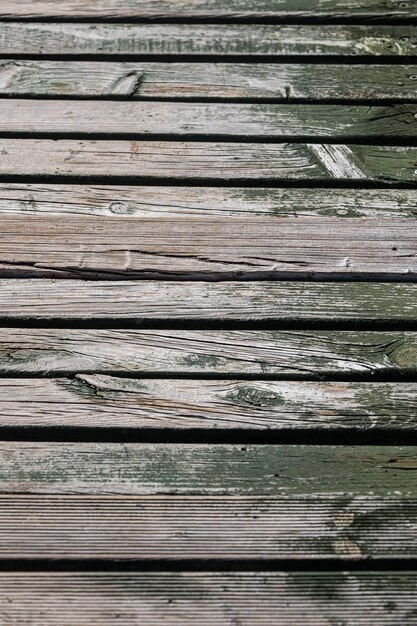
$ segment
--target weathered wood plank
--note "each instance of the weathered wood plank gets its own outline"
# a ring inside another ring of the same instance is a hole
[[[268,375],[309,379],[324,375],[417,372],[417,332],[298,331],[236,331],[91,329],[25,329],[1,328],[0,333],[0,371],[3,375],[26,374],[45,374],[49,375],[115,373],[164,373],[174,377],[179,373],[187,374]],[[250,409],[250,386],[242,385],[249,398],[238,392],[240,383],[179,381],[171,382],[172,389],[164,389],[164,383],[145,381],[138,382],[91,376],[86,376],[73,383],[64,380],[54,383],[43,381],[0,381],[4,396],[0,403],[17,395],[26,403],[26,393],[44,401],[47,396],[75,399],[78,393],[88,392],[89,380],[92,393],[95,387],[106,397],[107,392],[130,402],[145,400],[148,392],[161,398],[181,399],[185,404],[187,395],[192,399],[201,387],[207,389],[198,402],[217,403],[225,402],[238,403],[241,394],[242,406]],[[357,395],[358,402],[362,403],[362,387],[341,385],[332,388],[336,398],[349,397],[348,406]],[[392,401],[410,398],[408,387],[399,388],[387,386],[384,398],[390,405],[389,392],[392,392]],[[326,402],[326,385],[316,398],[307,403],[308,410],[317,402]],[[278,406],[273,400],[275,388],[279,398],[281,386],[267,383],[266,387],[271,389],[271,408]],[[305,393],[315,394],[316,386],[307,385]],[[371,396],[366,392],[363,397],[366,402],[371,402]],[[300,398],[304,401],[304,394],[300,388]],[[222,412],[227,407],[218,405]],[[87,397],[85,402],[96,401]]]
[[[51,177],[62,179],[75,176],[81,181],[86,179],[150,181],[188,180],[203,181],[217,180],[228,181],[312,181],[316,182],[351,181],[390,183],[417,183],[417,148],[406,146],[388,146],[325,144],[215,143],[196,142],[63,140],[15,139],[0,139],[0,176],[18,176],[34,178]]]
[[[291,102],[302,100],[321,101],[416,101],[417,66],[413,65],[347,65],[332,64],[212,63],[180,63],[57,61],[12,59],[0,61],[0,94],[9,96],[114,97],[133,99],[156,99],[253,100],[264,99]]]
[[[163,98],[186,100],[190,99],[259,100],[264,99],[291,102],[302,100],[321,101],[401,101],[416,102],[417,65],[309,65],[282,63],[176,63],[48,61],[41,60],[13,59],[0,61],[0,94],[11,96],[28,96],[99,97],[114,96],[132,99]]]
[[[110,573],[106,572],[1,573],[0,609],[11,623],[74,626],[88,626],[93,623],[110,626],[118,620],[127,626],[165,624],[169,626],[204,624],[208,626],[230,626],[237,624],[244,626],[292,626],[300,624],[300,615],[305,626],[321,626],[332,623],[342,623],[346,626],[368,626],[373,623],[382,626],[413,626],[417,603],[415,575],[404,572],[275,572],[264,571],[255,573],[149,572]]]
[[[0,214],[42,215],[46,217],[75,215],[150,218],[174,218],[178,220],[183,218],[248,217],[274,217],[278,218],[314,216],[319,219],[323,217],[352,218],[406,218],[417,219],[417,191],[413,189],[332,189],[310,188],[273,188],[199,187],[66,185],[11,183],[0,183]]]
[[[123,428],[180,431],[195,429],[203,431],[222,430],[241,430],[298,431],[344,429],[375,432],[383,430],[409,432],[416,428],[417,385],[404,383],[332,383],[213,380],[144,379],[120,378],[97,374],[78,374],[75,379],[0,379],[0,427],[38,427]],[[206,363],[205,372],[217,371],[215,364],[210,369]],[[413,363],[417,369],[417,349]],[[192,354],[182,359],[192,361]],[[256,362],[254,370],[260,369],[260,364]],[[47,352],[43,361],[49,360]],[[172,367],[170,362],[165,369]]]
[[[224,495],[235,496],[260,495],[276,496],[293,495],[382,496],[417,497],[417,446],[402,446],[254,445],[199,444],[59,443],[1,441],[0,446],[0,492],[12,494],[23,493],[65,494],[188,495]]]
[[[327,26],[321,25],[299,26],[211,24],[200,25],[184,24],[114,24],[34,23],[14,22],[0,25],[0,55],[70,55],[121,56],[125,57],[141,55],[152,56],[204,56],[208,55],[225,56],[344,56],[415,56],[417,52],[415,43],[417,30],[416,26]],[[4,0],[0,8],[0,19],[3,15]]]
[[[19,0],[18,4],[10,0],[3,0],[0,11],[0,18],[38,18],[55,17],[63,19],[91,18],[95,19],[106,18],[157,18],[161,19],[172,18],[259,18],[263,17],[286,18],[331,18],[344,19],[359,18],[363,19],[378,18],[386,20],[394,18],[410,19],[417,16],[417,10],[413,0],[386,0],[259,0],[255,3],[251,0],[229,0],[226,4],[221,0],[178,0],[174,3],[170,0],[126,0],[121,4],[116,0],[101,0],[99,4],[94,0],[62,0],[58,3],[54,0]]]
[[[0,134],[53,135],[61,138],[67,135],[79,135],[85,137],[100,135],[127,137],[165,136],[166,138],[187,137],[236,139],[247,138],[254,140],[291,138],[325,140],[330,138],[334,140],[386,139],[390,138],[417,139],[417,121],[416,106],[407,104],[384,106],[356,106],[308,104],[247,104],[183,103],[159,102],[78,101],[71,100],[47,101],[12,99],[3,101],[0,110]]]
[[[414,279],[417,275],[417,229],[410,229],[410,220],[338,218],[290,217],[282,221],[271,218],[244,219],[222,218],[208,218],[181,220],[126,217],[120,220],[114,217],[67,216],[64,221],[60,216],[22,215],[3,214],[0,238],[0,277],[58,277],[67,278],[83,276],[87,278],[203,278],[207,279],[232,278],[335,278]]]
[[[224,321],[235,322],[293,323],[313,324],[317,322],[355,323],[370,322],[376,326],[382,323],[410,323],[415,324],[417,320],[417,286],[413,284],[262,282],[231,282],[218,283],[128,282],[102,281],[98,282],[38,280],[12,280],[2,279],[0,283],[0,320],[24,321],[61,321],[122,320],[137,323],[156,321],[170,322],[209,321],[220,323]]]
[[[148,561],[154,559],[164,562],[198,559],[203,562],[218,559],[226,561],[293,559],[369,560],[417,558],[417,544],[415,529],[417,507],[415,499],[370,497],[299,497],[155,496],[136,497],[76,496],[14,496],[0,496],[0,560],[40,559],[44,560],[107,559]]]

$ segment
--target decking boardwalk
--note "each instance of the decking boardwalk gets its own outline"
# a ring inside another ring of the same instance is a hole
[[[26,626],[156,625],[181,626],[416,626],[417,498],[417,2],[411,0],[186,0],[3,0],[0,4],[0,624]]]
[[[23,623],[30,612],[32,623],[72,625],[76,622],[81,626],[97,623],[109,626],[119,621],[128,626],[145,623],[151,626],[163,623],[169,626],[204,624],[211,626],[226,626],[237,623],[265,626],[279,623],[291,626],[300,624],[300,613],[306,626],[316,626],[343,621],[346,626],[368,626],[370,622],[382,626],[397,624],[412,624],[415,610],[416,579],[409,572],[301,572],[276,573],[265,569],[259,573],[173,572],[139,573],[106,572],[64,573],[17,573],[1,576],[0,607],[10,620]]]
[[[242,101],[296,102],[301,101],[322,102],[361,102],[365,101],[416,102],[417,65],[409,64],[382,65],[372,64],[349,65],[345,59],[344,64],[256,63],[207,62],[177,63],[149,62],[33,60],[14,58],[0,61],[0,96],[76,98],[117,98],[125,100],[136,100],[157,99],[160,104],[163,100]]]

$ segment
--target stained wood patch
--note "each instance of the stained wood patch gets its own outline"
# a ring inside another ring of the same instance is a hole
[[[375,325],[386,322],[416,323],[417,317],[416,284],[342,283],[253,282],[195,283],[156,282],[148,281],[142,283],[102,281],[98,282],[38,280],[4,280],[0,281],[0,319],[29,320],[126,320],[141,322],[154,320],[165,321],[216,321],[286,323],[342,322],[349,323],[371,322]]]
[[[335,217],[340,218],[409,218],[417,220],[417,191],[413,189],[332,189],[310,188],[263,188],[150,186],[72,185],[0,183],[0,214],[39,215],[47,217],[72,215],[150,218],[157,220],[161,218],[189,219],[225,217],[242,218],[271,217],[280,218],[313,216],[317,218]]]
[[[268,277],[289,278],[293,276],[303,278],[320,277],[413,279],[417,276],[417,232],[410,228],[409,220],[352,219],[297,217],[279,221],[269,218],[246,219],[212,218],[194,220],[125,218],[68,216],[64,221],[59,216],[15,215],[2,215],[2,231],[0,235],[0,274],[4,276],[47,277],[130,278],[251,278]]]
[[[410,332],[262,331],[140,330],[106,329],[24,329],[2,328],[0,332],[0,372],[5,375],[30,374],[164,373],[174,377],[179,373],[188,374],[269,375],[307,379],[325,375],[417,372],[417,333]],[[147,400],[144,410],[151,411],[151,398],[186,400],[187,395],[199,404],[224,402],[220,410],[240,410],[240,397],[242,407],[251,410],[251,406],[274,411],[284,409],[287,386],[283,386],[283,397],[279,385],[265,383],[265,403],[262,398],[262,383],[259,387],[259,402],[256,401],[257,385],[253,387],[253,403],[251,384],[242,383],[242,395],[239,382],[215,382],[171,381],[171,389],[156,381],[126,381],[93,375],[81,378],[73,384],[64,380],[52,384],[45,381],[0,381],[4,396],[0,401],[15,401],[26,395],[46,401],[47,395],[73,401],[79,392],[82,400],[85,392],[94,395],[94,389],[105,397],[114,391],[116,396],[135,403]],[[411,398],[413,387],[386,385],[386,395],[377,386],[365,387],[353,385],[318,386],[294,386],[290,385],[288,399],[300,408],[296,395],[298,390],[302,402],[306,402],[308,412],[315,402],[328,402],[328,392],[341,401],[341,410],[354,409],[356,403],[372,403],[371,388],[382,396],[394,413],[401,408],[395,404]],[[306,401],[305,394],[312,397]]]
[[[268,561],[283,559],[330,559],[334,561],[375,561],[386,558],[406,559],[417,557],[417,542],[414,530],[417,511],[416,499],[369,497],[293,497],[161,496],[132,497],[86,496],[14,496],[0,496],[0,521],[2,529],[0,559],[82,560],[109,559],[124,561],[160,561],[169,566],[168,562],[199,559],[205,564],[211,560],[238,561],[245,571],[249,566],[245,561],[257,559]],[[4,582],[0,577],[0,605]]]
[[[99,374],[78,374],[75,379],[0,379],[0,427],[39,427],[122,428],[182,431],[189,429],[208,431],[215,429],[230,430],[313,431],[340,429],[371,431],[394,430],[411,432],[416,428],[417,385],[404,383],[325,383],[217,380],[164,380],[118,378]],[[206,357],[204,373],[216,371],[216,366],[208,367],[210,357]],[[195,361],[204,361],[204,355],[195,355]],[[182,358],[192,363],[193,354]],[[260,369],[261,364],[256,363],[254,369]],[[417,364],[417,350],[415,356],[415,368]]]
[[[173,138],[178,137],[221,137],[227,139],[250,138],[254,140],[296,138],[300,139],[341,140],[399,138],[417,138],[417,115],[415,105],[373,106],[258,104],[224,104],[152,102],[44,101],[13,99],[3,101],[0,111],[0,134],[54,135],[62,138],[67,134],[85,136],[104,135],[121,137],[164,136]],[[328,146],[327,156],[337,157],[340,171],[348,147],[332,156]],[[321,156],[322,147],[312,150],[315,156]],[[331,162],[326,161],[328,170]]]
[[[417,181],[417,147],[408,147],[361,145],[284,143],[286,144],[250,143],[134,141],[98,141],[14,139],[0,139],[0,176],[9,176],[61,178],[76,177],[81,181],[86,179],[117,180],[173,180],[196,181],[213,180],[236,181],[283,181],[338,182],[343,181],[392,183]]]
[[[282,496],[286,495],[379,496],[417,497],[417,446],[375,446],[281,445],[170,444],[57,443],[2,441],[0,445],[0,493],[54,494],[207,495],[245,496],[250,495]]]
[[[14,22],[0,25],[0,55],[70,55],[121,56],[126,57],[138,55],[179,57],[212,55],[223,56],[329,56],[416,56],[415,40],[417,28],[410,26],[356,26],[294,25],[288,26],[253,24],[206,24],[202,25],[184,24],[112,24],[34,23]],[[0,18],[4,17],[4,2],[1,3]],[[358,0],[351,0],[352,5],[356,5]],[[57,6],[51,3],[53,9]]]
[[[161,19],[172,18],[256,18],[265,17],[288,18],[311,18],[315,19],[332,18],[379,18],[385,20],[396,18],[410,19],[417,16],[417,11],[413,0],[391,0],[387,3],[382,0],[295,0],[257,0],[256,5],[250,0],[231,0],[225,5],[222,0],[178,0],[174,3],[170,0],[125,0],[122,5],[116,0],[102,0],[98,3],[94,0],[61,0],[58,5],[55,0],[20,0],[18,4],[10,0],[3,0],[0,12],[0,18],[34,18],[53,17],[65,19],[90,18],[157,18]]]
[[[201,63],[97,62],[29,60],[12,59],[0,61],[0,94],[12,96],[111,97],[130,99],[153,99],[206,100],[262,100],[296,102],[300,100],[321,101],[361,101],[365,100],[416,101],[417,69],[415,65],[366,65],[258,63]],[[42,43],[48,45],[51,39],[42,37]]]
[[[383,626],[412,626],[416,602],[415,575],[405,572],[278,572],[262,571],[257,573],[145,572],[113,573],[105,572],[11,573],[1,574],[0,608],[15,622],[24,620],[28,614],[48,625],[59,623],[65,626],[87,623],[84,616],[105,626],[113,625],[120,617],[127,626],[145,622],[150,626],[162,623],[171,626],[179,624],[190,626],[198,622],[213,626],[229,626],[232,622],[262,626],[271,623],[281,626],[296,626],[303,613],[303,624],[309,626],[343,619],[346,626],[364,625],[371,622]]]

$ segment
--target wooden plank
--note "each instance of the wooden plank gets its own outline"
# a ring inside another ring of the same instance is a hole
[[[325,495],[338,496],[417,497],[417,446],[352,446],[303,445],[158,444],[148,443],[65,443],[0,441],[0,492],[6,494],[68,494],[185,495],[274,496]]]
[[[410,220],[338,218],[292,217],[279,221],[273,218],[241,219],[228,218],[172,219],[134,218],[67,216],[64,221],[60,216],[22,215],[4,214],[0,236],[0,276],[9,277],[115,278],[179,278],[184,279],[255,278],[334,278],[357,279],[363,278],[409,280],[417,278],[417,231],[410,228]]]
[[[109,180],[156,181],[250,181],[339,182],[350,181],[390,183],[415,183],[417,179],[417,148],[406,146],[389,146],[326,144],[215,143],[195,142],[59,140],[31,139],[0,139],[0,177],[18,176],[34,178],[46,177],[63,179],[76,176],[80,181],[91,179]]]
[[[399,2],[392,0],[388,3],[381,0],[258,0],[255,4],[250,0],[229,0],[226,5],[222,0],[178,0],[174,3],[170,0],[126,0],[121,4],[116,0],[101,0],[99,4],[94,0],[62,0],[58,3],[54,0],[19,0],[18,4],[10,0],[3,0],[0,11],[0,18],[38,18],[55,17],[63,19],[89,18],[93,19],[108,18],[152,18],[156,19],[203,18],[260,18],[264,17],[310,19],[326,18],[341,19],[381,19],[387,21],[392,18],[409,19],[417,16],[417,10],[413,0],[403,0]]]
[[[174,377],[178,374],[255,375],[260,377],[270,375],[305,379],[345,374],[409,373],[417,371],[417,332],[299,331],[241,331],[86,329],[63,329],[58,328],[36,329],[0,328],[0,371],[3,375],[28,374],[64,375],[68,374],[163,373]],[[53,397],[74,400],[78,392],[88,391],[88,384],[112,398],[112,392],[129,402],[145,400],[148,392],[163,400],[190,397],[190,402],[199,391],[199,385],[206,385],[204,399],[198,402],[216,403],[223,412],[227,408],[233,410],[233,402],[239,403],[239,383],[213,381],[209,382],[172,381],[172,389],[165,389],[164,384],[156,381],[125,382],[107,377],[83,376],[77,384],[63,380],[56,383],[0,380],[0,387],[5,395],[0,401],[13,398],[17,393],[12,389],[15,384],[22,401],[26,402],[26,393],[44,401],[48,393]],[[333,389],[335,399],[343,394],[362,402],[362,386],[340,385]],[[404,391],[404,401],[409,395],[409,388],[402,386],[401,390],[386,386],[388,404],[390,388],[393,402]],[[309,411],[315,402],[325,402],[327,386],[314,399],[308,402]],[[267,385],[271,392],[271,407],[277,406],[272,400],[276,391],[280,395],[280,385]],[[316,385],[307,385],[305,393],[315,396]],[[242,406],[251,408],[242,391]],[[250,397],[250,384],[242,383]],[[230,401],[232,405],[220,407],[220,403]],[[300,399],[305,400],[300,387]],[[364,400],[371,402],[365,392]]]
[[[239,561],[242,568],[247,561],[261,559],[265,561],[282,560],[328,559],[334,561],[377,561],[381,559],[407,559],[417,557],[417,541],[414,529],[417,511],[416,499],[369,497],[306,497],[148,496],[14,496],[0,496],[0,560],[40,559],[45,561],[76,560],[159,561],[167,565],[173,561],[197,560],[206,565],[214,560]]]
[[[85,137],[101,135],[133,138],[150,136],[172,138],[185,138],[189,137],[234,139],[249,138],[254,141],[258,140],[291,138],[325,140],[329,138],[333,140],[390,139],[417,139],[417,117],[415,105],[364,106],[285,104],[183,103],[159,102],[77,101],[38,101],[31,99],[12,99],[3,101],[0,110],[0,134],[53,135],[61,138],[67,135],[79,135]]]
[[[367,432],[384,431],[412,432],[416,428],[417,385],[404,383],[332,383],[214,380],[143,379],[121,378],[95,374],[77,374],[76,379],[20,379],[0,378],[0,427],[106,428],[183,431],[194,429],[202,431],[222,430],[317,431],[344,429]],[[219,368],[205,366],[204,373],[216,372]],[[181,360],[191,362],[194,355],[188,355]],[[414,357],[414,372],[417,368],[417,348]],[[173,368],[170,362],[165,367],[166,371]],[[46,362],[49,356],[47,351],[43,357]],[[261,365],[256,363],[255,372]]]
[[[344,189],[300,188],[259,188],[152,186],[69,185],[10,183],[0,183],[0,214],[34,215],[67,217],[72,215],[129,217],[158,219],[162,218],[189,219],[225,217],[243,218],[270,217],[280,218],[313,216],[319,219],[328,217],[347,218],[406,218],[417,219],[417,191],[412,189]]]
[[[210,626],[229,626],[234,623],[244,626],[292,626],[300,624],[300,613],[306,626],[342,623],[346,626],[367,626],[372,623],[382,626],[412,626],[417,605],[415,575],[405,572],[276,572],[263,571],[255,573],[155,572],[103,572],[1,573],[0,608],[11,623],[41,623],[46,626],[58,624],[65,626],[96,624],[111,626],[118,619],[128,626],[145,625],[190,626],[200,622]]]
[[[392,26],[278,25],[246,24],[242,25],[230,24],[136,24],[34,23],[14,22],[0,25],[0,55],[66,55],[78,57],[84,55],[125,57],[140,56],[200,57],[209,55],[242,57],[253,56],[275,57],[280,56],[364,56],[416,56],[415,40],[417,31],[416,26]],[[0,18],[4,17],[4,0],[0,8]]]
[[[317,322],[350,324],[372,322],[373,326],[384,323],[394,323],[397,330],[399,323],[415,325],[417,320],[416,284],[346,283],[255,282],[188,283],[160,282],[145,281],[141,283],[125,281],[120,282],[104,281],[99,282],[38,280],[12,280],[2,279],[0,283],[0,320],[29,321],[87,321],[95,320],[108,321],[121,320],[139,323],[156,321],[163,322],[236,322],[292,324],[296,323],[311,324]]]
[[[300,100],[321,101],[416,101],[417,66],[413,65],[365,65],[262,63],[191,63],[103,62],[12,59],[0,61],[0,94],[11,96],[112,97],[135,99],[155,99],[256,100],[296,102]]]

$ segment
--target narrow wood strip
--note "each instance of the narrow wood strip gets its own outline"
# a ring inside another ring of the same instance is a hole
[[[146,281],[142,283],[102,281],[96,283],[81,281],[57,281],[45,280],[0,280],[0,319],[29,320],[130,320],[136,323],[155,320],[164,321],[213,321],[219,323],[224,320],[236,322],[301,323],[327,322],[358,323],[370,320],[375,325],[386,322],[417,323],[416,284],[340,283],[261,282],[187,283],[159,282]]]
[[[118,619],[128,626],[144,623],[150,626],[162,624],[190,626],[200,622],[211,626],[229,626],[234,622],[246,626],[298,626],[302,613],[304,626],[314,626],[343,620],[344,626],[367,626],[370,622],[384,626],[412,626],[414,613],[417,605],[415,575],[405,572],[262,572],[253,573],[146,572],[112,573],[101,572],[87,573],[1,573],[0,609],[15,623],[37,620],[46,626],[51,626],[59,622],[62,626],[85,625],[89,622],[110,626]]]
[[[139,561],[158,560],[166,563],[175,560],[199,560],[203,563],[212,560],[241,561],[244,567],[244,560],[309,559],[354,560],[405,559],[417,557],[417,538],[414,530],[417,512],[416,499],[368,497],[244,497],[153,496],[149,497],[35,496],[0,496],[0,559],[15,560],[29,559],[56,560],[116,559],[122,561]],[[4,590],[3,581],[0,573],[0,588]]]
[[[64,218],[71,215],[131,217],[158,219],[162,218],[187,219],[226,217],[242,218],[271,217],[280,218],[313,216],[319,219],[328,217],[347,218],[409,218],[417,220],[417,189],[332,189],[310,188],[258,188],[214,187],[124,186],[72,185],[0,183],[0,214],[41,215],[47,217],[60,216]]]
[[[239,445],[92,443],[56,443],[1,441],[0,446],[0,493],[55,494],[198,495],[215,495],[226,494],[230,496],[264,495],[273,496],[295,495],[380,496],[416,497],[417,493],[417,446],[385,446]]]
[[[410,220],[338,218],[290,217],[282,221],[271,218],[244,219],[218,218],[192,220],[133,218],[67,216],[64,221],[60,216],[16,215],[4,214],[0,236],[0,276],[39,277],[134,278],[249,278],[335,278],[412,279],[417,277],[417,231],[410,228]]]
[[[80,374],[74,379],[0,379],[0,427],[28,427],[123,428],[180,431],[191,429],[210,431],[214,429],[239,430],[298,431],[344,429],[366,431],[384,430],[410,432],[417,426],[416,411],[417,384],[400,383],[325,383],[217,380],[167,380],[118,378],[99,374]],[[206,363],[205,373],[219,370],[214,364],[210,369]],[[182,359],[192,361],[194,355],[189,355]],[[417,350],[413,366],[417,370]],[[50,356],[47,351],[43,357],[46,362]],[[164,368],[168,370],[174,366],[170,363]]]
[[[55,135],[62,137],[66,134],[85,136],[104,135],[133,138],[137,136],[196,137],[204,138],[217,137],[228,139],[250,138],[254,140],[290,138],[332,140],[386,139],[390,138],[407,139],[417,138],[416,105],[371,106],[260,104],[246,104],[182,103],[179,108],[178,103],[164,102],[73,101],[44,101],[12,99],[3,101],[0,110],[0,134]]]
[[[382,0],[278,0],[257,0],[256,5],[250,0],[229,0],[226,4],[220,0],[178,0],[174,3],[169,0],[126,0],[121,4],[116,0],[101,0],[99,4],[94,0],[62,0],[58,3],[54,0],[19,0],[18,4],[10,0],[3,0],[0,12],[0,18],[38,18],[55,17],[63,19],[92,18],[156,18],[160,19],[171,18],[254,18],[266,17],[287,18],[363,18],[379,18],[385,20],[393,18],[403,18],[410,19],[417,16],[417,11],[413,0],[403,0],[399,2],[390,0],[388,4]]]
[[[292,102],[300,100],[331,101],[416,101],[417,66],[413,65],[349,65],[246,63],[187,63],[109,62],[25,60],[0,60],[0,94],[9,96],[114,97],[130,99],[184,99],[223,100],[244,99],[252,100],[263,99]],[[43,40],[44,45],[49,43],[51,39]],[[261,41],[256,37],[255,42]]]
[[[48,177],[90,179],[151,181],[188,180],[202,181],[219,180],[227,181],[348,182],[415,183],[417,179],[417,147],[358,145],[240,143],[168,142],[158,141],[96,141],[20,139],[0,139],[0,176]]]
[[[417,333],[412,332],[292,331],[247,331],[153,330],[25,329],[3,328],[0,332],[0,373],[5,374],[51,374],[144,373],[185,374],[270,375],[303,378],[312,378],[322,375],[416,372],[417,368]],[[146,399],[147,392],[161,399],[194,397],[201,385],[191,381],[171,381],[171,390],[156,381],[124,382],[100,376],[83,376],[76,385],[64,380],[56,383],[0,380],[0,387],[4,386],[4,402],[16,395],[25,401],[25,393],[46,400],[49,384],[51,397],[71,399],[71,393],[88,392],[88,385],[105,396],[107,392],[119,393],[126,401],[139,402]],[[200,398],[206,398],[208,403],[231,402],[242,400],[242,406],[250,409],[251,386],[242,382],[242,394],[238,393],[240,383],[205,381],[206,391]],[[335,398],[347,394],[351,400],[357,395],[362,398],[362,386],[342,386],[334,388]],[[408,397],[408,388],[387,385],[386,390],[387,405],[391,402],[388,392],[392,390],[392,402],[404,392],[404,400]],[[281,386],[267,383],[266,387],[272,391],[270,404],[273,411],[279,404]],[[313,402],[326,402],[326,385],[315,399],[307,403],[309,411]],[[229,407],[218,405],[222,412]],[[13,384],[21,391],[13,391]],[[371,401],[364,392],[366,402]],[[131,388],[132,395],[125,395]],[[253,388],[256,397],[256,384]]]
[[[173,57],[214,55],[221,56],[329,56],[416,56],[415,40],[417,28],[413,26],[298,26],[215,24],[196,25],[188,24],[109,24],[33,23],[15,22],[0,25],[0,55],[7,55],[84,55],[110,55],[127,57],[135,55],[169,55]],[[0,8],[0,18],[4,16],[4,1]]]

